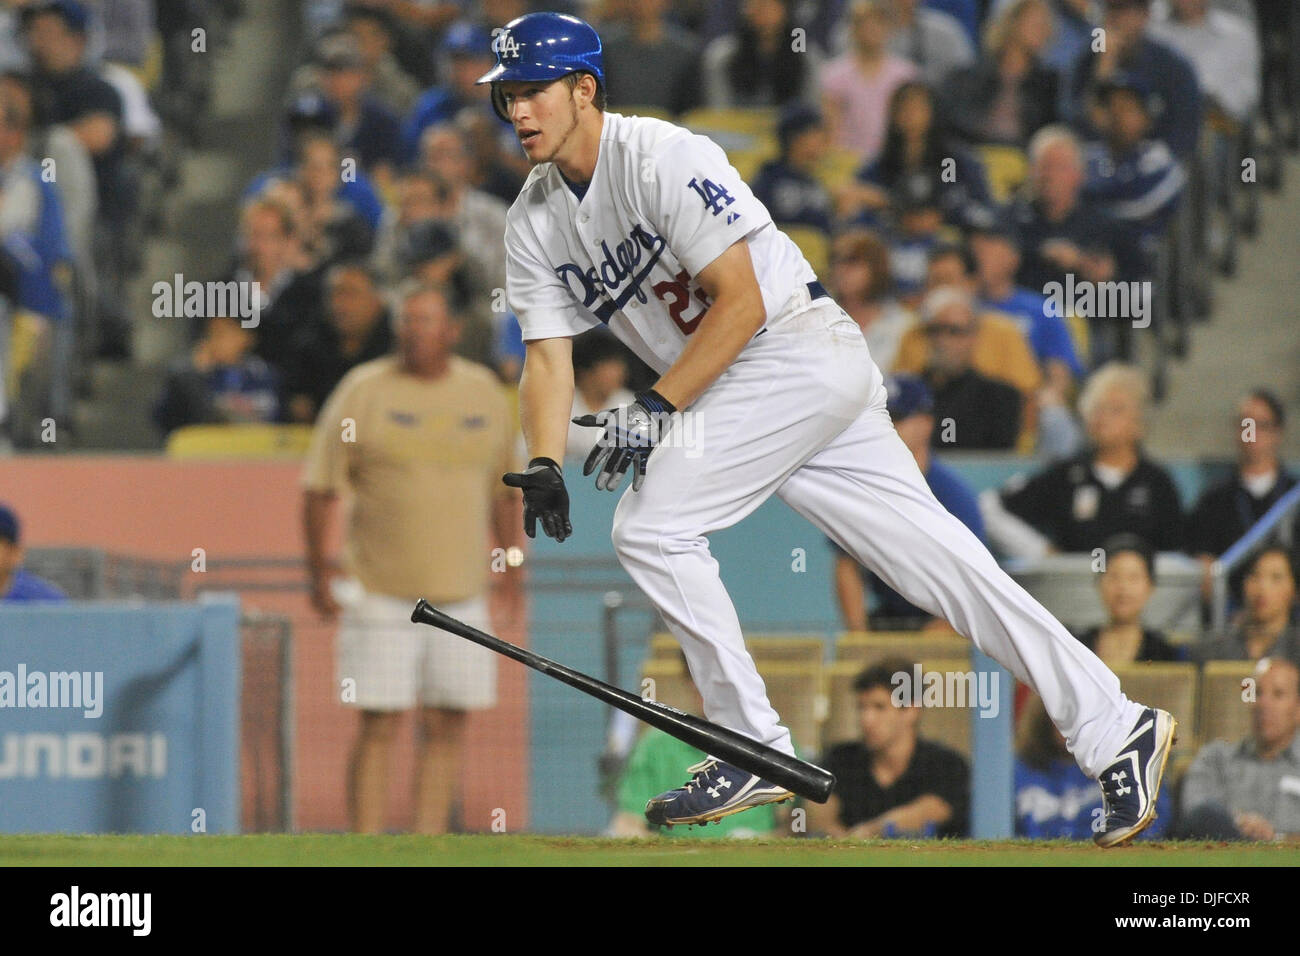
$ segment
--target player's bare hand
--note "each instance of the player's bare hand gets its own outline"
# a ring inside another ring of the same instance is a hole
[[[573,423],[583,427],[599,427],[604,429],[585,462],[583,470],[584,477],[597,472],[596,487],[602,490],[616,491],[630,468],[633,475],[633,491],[639,491],[645,479],[648,460],[659,441],[666,426],[666,418],[675,411],[674,406],[652,389],[637,395],[635,403],[574,418]]]
[[[536,538],[536,524],[540,519],[544,534],[560,543],[573,532],[569,517],[569,501],[560,465],[550,458],[533,458],[527,469],[520,473],[507,473],[502,480],[507,486],[521,488],[524,499],[524,529],[529,538]]]

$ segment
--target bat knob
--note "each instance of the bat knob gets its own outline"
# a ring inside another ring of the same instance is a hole
[[[417,602],[411,616],[412,623],[424,623],[428,615],[428,611],[432,609],[428,601],[421,597]]]

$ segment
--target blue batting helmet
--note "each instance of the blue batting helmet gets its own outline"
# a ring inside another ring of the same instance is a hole
[[[573,73],[584,72],[592,74],[603,89],[604,81],[601,41],[597,33],[589,24],[574,16],[551,12],[538,12],[524,15],[511,21],[494,36],[491,45],[497,59],[496,65],[475,82],[479,84],[492,83],[492,105],[501,118],[508,120],[504,102],[495,83],[502,81],[551,81]]]

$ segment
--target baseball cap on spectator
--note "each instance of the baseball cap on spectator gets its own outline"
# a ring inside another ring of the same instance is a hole
[[[21,527],[16,514],[7,506],[0,503],[0,540],[4,540],[11,544],[19,544]]]
[[[442,46],[443,51],[450,56],[475,56],[489,58],[493,56],[492,46],[493,38],[486,30],[466,21],[458,21],[450,26],[444,35]]]
[[[817,109],[802,103],[797,103],[785,109],[780,116],[776,130],[780,151],[784,154],[788,149],[790,143],[794,138],[810,129],[823,125],[823,117]]]
[[[964,223],[967,231],[971,237],[978,236],[1001,239],[1013,246],[1019,248],[1021,239],[1019,228],[1013,216],[1007,211],[980,204],[971,204],[963,212]]]
[[[337,33],[323,38],[318,45],[315,58],[318,64],[326,70],[354,70],[363,68],[364,62],[360,46],[354,36],[346,33]]]
[[[427,220],[413,225],[400,245],[398,252],[398,260],[403,268],[409,270],[421,264],[437,259],[458,249],[456,232],[451,225],[435,220]]]
[[[70,31],[84,35],[88,32],[91,16],[89,10],[76,0],[38,0],[38,2],[22,9],[20,21],[22,28],[26,29],[35,17],[51,13],[59,16]]]
[[[332,131],[336,123],[336,116],[333,107],[320,93],[313,90],[307,90],[294,97],[290,102],[286,117],[290,128],[296,131],[308,128],[316,128]]]
[[[1148,113],[1154,113],[1155,105],[1154,92],[1146,81],[1131,72],[1125,71],[1118,71],[1109,77],[1094,84],[1094,90],[1099,100],[1105,103],[1113,92],[1128,92],[1136,96]]]
[[[934,401],[932,392],[921,378],[910,375],[898,375],[886,378],[885,385],[887,393],[887,410],[892,421],[897,422],[916,414],[927,414],[933,411]]]

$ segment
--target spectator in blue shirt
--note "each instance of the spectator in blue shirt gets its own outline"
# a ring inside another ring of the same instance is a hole
[[[449,66],[449,77],[445,84],[433,87],[422,95],[402,125],[403,156],[407,164],[414,163],[418,158],[422,133],[431,126],[453,122],[462,108],[478,106],[496,119],[491,107],[489,86],[476,84],[477,79],[489,70],[495,63],[491,37],[485,30],[465,22],[459,22],[448,28],[441,48]]]
[[[1106,40],[1105,49],[1095,53],[1087,46],[1077,60],[1067,84],[1063,114],[1090,138],[1101,134],[1096,95],[1100,85],[1125,72],[1134,76],[1150,90],[1155,108],[1152,136],[1166,143],[1177,157],[1186,157],[1195,151],[1199,142],[1202,120],[1202,97],[1194,68],[1172,48],[1145,35],[1150,18],[1150,0],[1105,0],[1103,25]]]
[[[15,513],[7,506],[0,504],[0,602],[64,601],[67,597],[58,587],[22,569],[24,551],[21,541],[21,525]]]
[[[1129,227],[1145,254],[1152,254],[1151,243],[1163,234],[1181,199],[1187,180],[1183,167],[1164,141],[1148,138],[1152,125],[1153,99],[1144,82],[1134,74],[1119,73],[1099,86],[1098,92],[1104,135],[1102,139],[1085,146],[1086,177],[1082,197]]]
[[[317,54],[320,70],[319,86],[321,92],[335,114],[334,136],[344,156],[351,158],[382,186],[390,181],[401,159],[400,123],[397,117],[369,94],[370,81],[359,45],[351,34],[338,34],[324,39]]]
[[[767,208],[778,227],[789,225],[811,227],[829,235],[832,229],[832,199],[826,188],[814,175],[817,165],[826,154],[829,146],[829,133],[820,113],[813,108],[800,104],[786,110],[778,125],[777,132],[780,149],[780,156],[764,164],[759,171],[753,185],[753,193]]]
[[[1063,738],[1048,716],[1040,698],[1030,695],[1019,715],[1016,736],[1016,758],[1014,766],[1015,832],[1017,836],[1035,839],[1059,839],[1090,840],[1103,823],[1102,798],[1095,781],[1082,773],[1067,749]],[[1172,813],[1171,788],[1165,787],[1157,799],[1157,819],[1138,839],[1158,839],[1165,835]]]
[[[957,473],[937,460],[931,450],[931,436],[935,425],[933,394],[919,377],[900,375],[887,380],[887,409],[899,435],[912,453],[930,489],[941,504],[983,541],[984,527],[975,493]],[[883,620],[892,629],[922,625],[933,620],[927,613],[912,605],[832,543],[835,553],[835,591],[844,624],[848,630],[867,630],[867,614],[864,587],[871,590],[878,606],[872,616],[873,626],[880,626]]]
[[[1075,382],[1085,374],[1064,318],[1045,307],[1046,298],[1039,292],[1017,285],[1015,279],[1021,264],[1020,239],[1013,220],[990,211],[972,219],[969,244],[975,262],[980,306],[1003,313],[1017,323],[1042,367],[1047,387],[1056,390],[1064,401]]]

